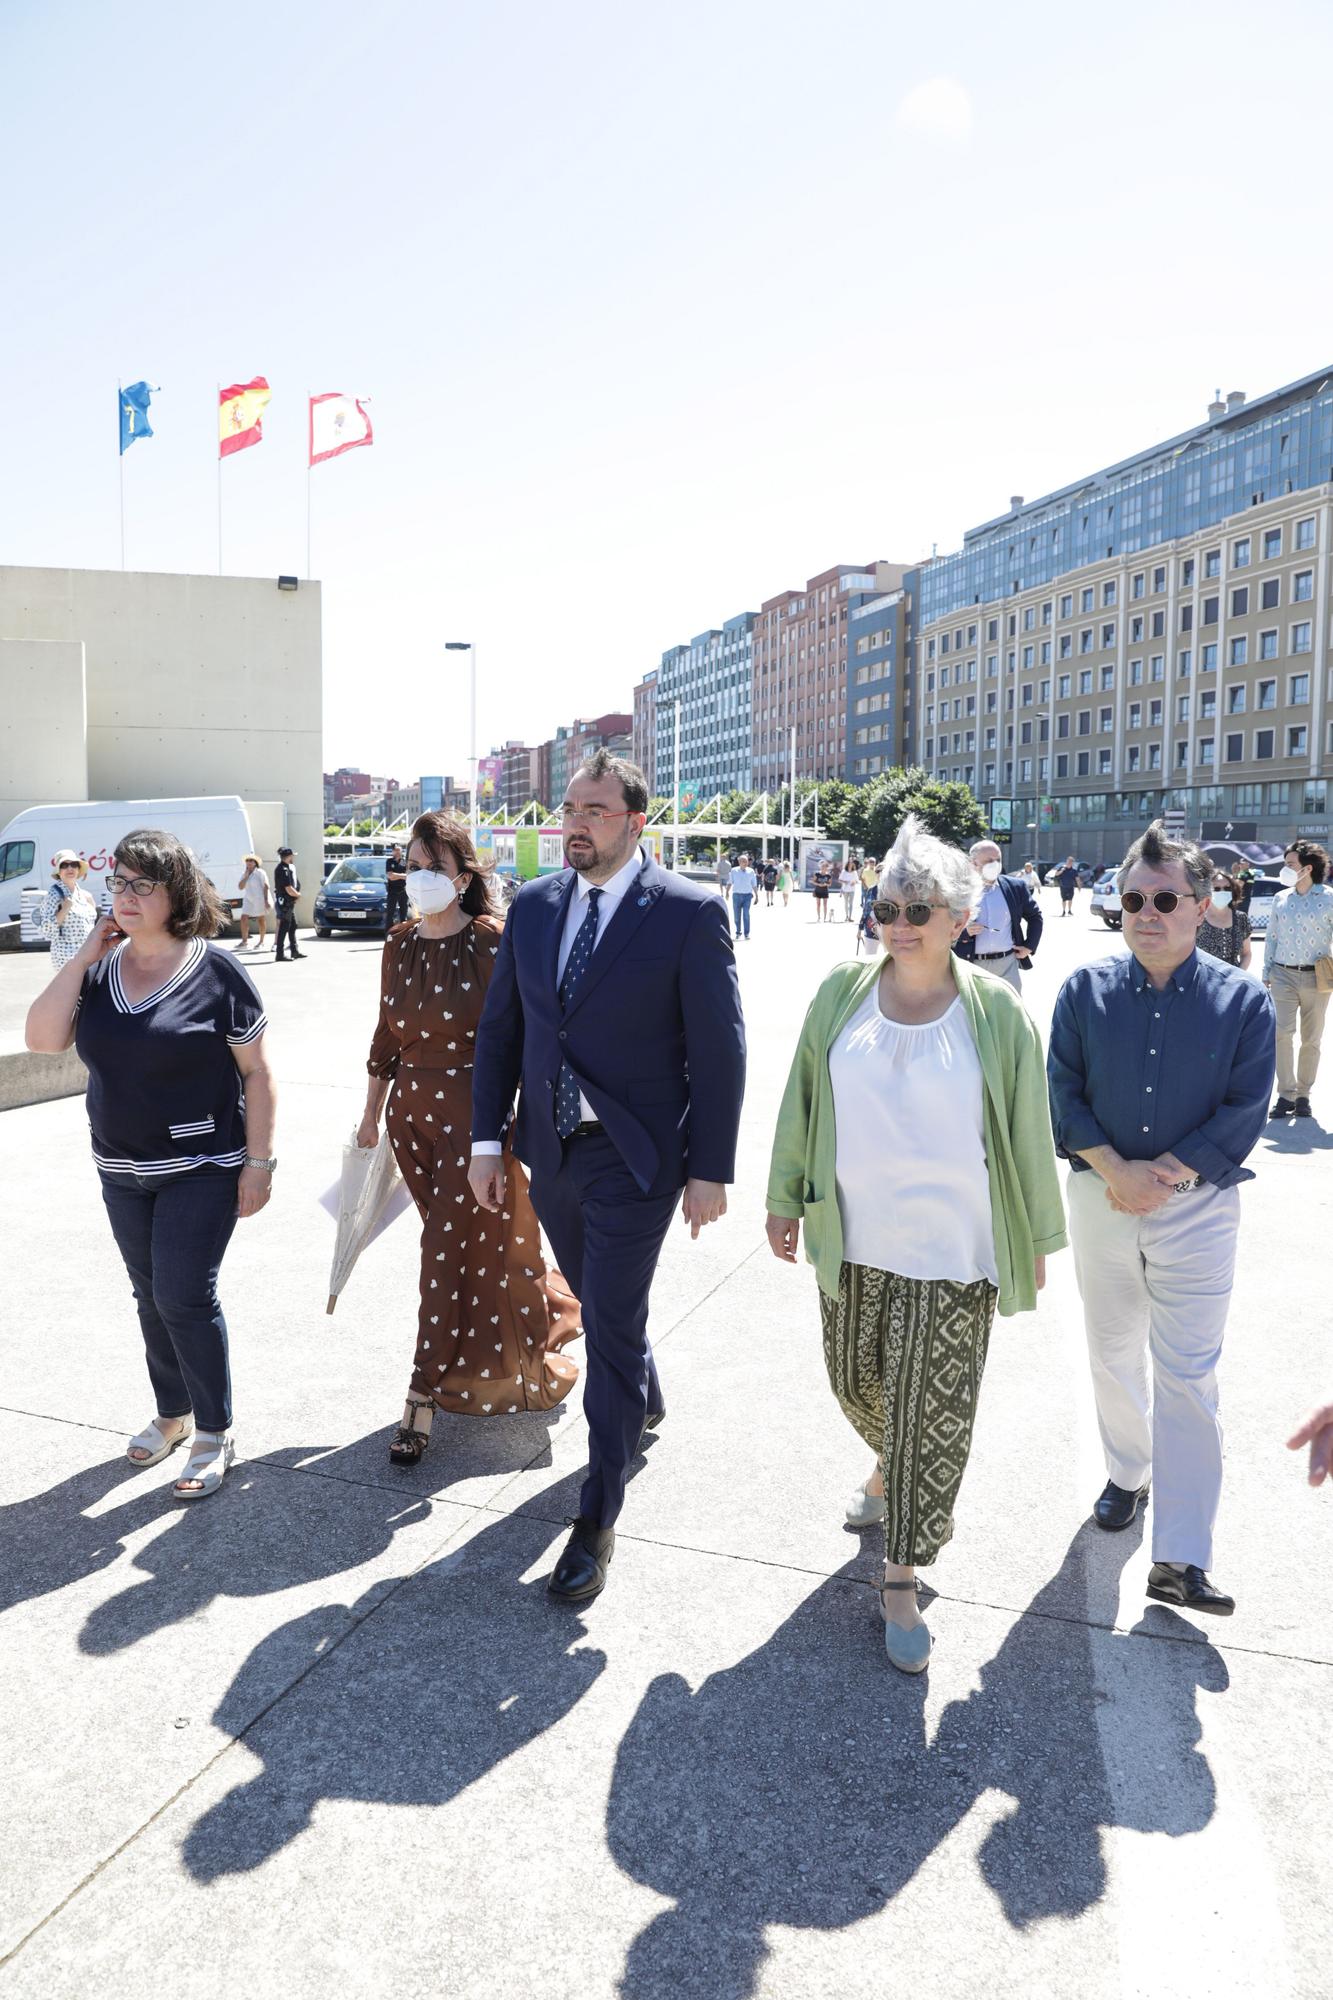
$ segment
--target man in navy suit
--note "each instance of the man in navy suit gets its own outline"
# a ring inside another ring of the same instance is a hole
[[[969,857],[983,878],[983,894],[976,916],[953,947],[959,956],[973,961],[1021,991],[1021,971],[1031,965],[1043,930],[1043,914],[1029,887],[1019,878],[1003,876],[1001,848],[994,842],[985,839],[970,846]]]
[[[525,884],[510,909],[478,1032],[474,1059],[471,1188],[481,1207],[500,1210],[506,1189],[500,1146],[521,1083],[513,1149],[530,1170],[532,1200],[561,1270],[581,1302],[586,1344],[585,1400],[590,1462],[573,1531],[547,1586],[561,1599],[587,1601],[603,1588],[629,1468],[646,1432],[660,1423],[666,1408],[646,1330],[649,1293],[660,1249],[678,1202],[693,1235],[726,1212],[725,1185],[732,1180],[745,1074],[744,1028],[726,907],[710,890],[663,871],[639,846],[649,796],[643,774],[627,761],[601,749],[572,777],[563,806],[564,852],[570,871]]]

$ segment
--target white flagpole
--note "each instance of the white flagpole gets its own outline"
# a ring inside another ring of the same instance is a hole
[[[311,579],[311,481],[313,445],[313,404],[311,392],[307,391],[308,427],[307,471],[307,550],[306,579],[308,583]]]
[[[118,379],[118,458],[119,480],[120,540],[121,566],[123,573],[126,566],[123,467],[124,456],[122,431],[123,425],[123,386]]]
[[[215,388],[214,419],[214,440],[217,455],[218,575],[222,577],[223,569],[222,489],[222,456],[220,448],[220,433],[218,425],[218,413],[220,409],[220,383]]]

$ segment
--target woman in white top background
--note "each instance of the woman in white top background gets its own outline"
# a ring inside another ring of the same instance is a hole
[[[843,864],[839,880],[839,886],[844,906],[844,920],[851,923],[854,919],[854,907],[859,904],[861,888],[859,868],[850,857]]]
[[[91,935],[98,921],[96,906],[91,895],[82,885],[88,873],[87,863],[71,850],[62,848],[53,859],[53,880],[45,901],[35,918],[35,929],[50,941],[52,966],[58,969],[74,958]]]
[[[1314,840],[1298,839],[1285,851],[1281,879],[1285,887],[1272,903],[1266,931],[1263,982],[1270,989],[1276,1012],[1277,1096],[1269,1117],[1311,1116],[1310,1094],[1318,1071],[1320,1047],[1330,993],[1320,989],[1317,963],[1333,954],[1333,890],[1326,882],[1329,860],[1326,850]]]
[[[801,1229],[818,1278],[825,1362],[834,1392],[848,1420],[876,1454],[876,1469],[847,1510],[852,1527],[885,1523],[884,1641],[890,1662],[909,1673],[926,1667],[931,1641],[915,1600],[916,1566],[932,1561],[953,1532],[953,1507],[965,1469],[993,1315],[1032,1310],[1045,1277],[1045,1255],[1066,1243],[1040,1038],[1015,990],[958,958],[951,948],[978,907],[981,881],[968,856],[929,835],[909,816],[881,873],[874,912],[886,950],[870,964],[845,964],[825,979],[807,1015],[780,1111],[769,1180],[767,1234],[775,1256],[794,1263]]]
[[[240,950],[246,949],[249,937],[249,925],[252,918],[258,921],[258,936],[254,949],[262,950],[265,940],[267,914],[272,902],[270,883],[257,854],[248,854],[244,860],[244,872],[238,884],[242,895],[240,918],[241,939]]]

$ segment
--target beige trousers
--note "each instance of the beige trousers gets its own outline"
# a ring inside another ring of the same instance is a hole
[[[1278,1096],[1289,1100],[1309,1096],[1318,1070],[1320,1046],[1330,994],[1319,992],[1315,971],[1299,971],[1276,964],[1271,973],[1271,990],[1276,1012],[1276,1083]],[[1300,1034],[1299,1056],[1295,1053],[1298,1022]]]

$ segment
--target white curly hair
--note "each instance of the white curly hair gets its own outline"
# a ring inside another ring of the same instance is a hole
[[[916,815],[907,815],[880,872],[877,893],[880,899],[947,903],[953,922],[970,920],[979,906],[982,892],[981,875],[966,853],[930,834]]]

